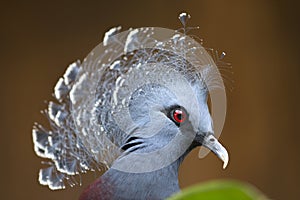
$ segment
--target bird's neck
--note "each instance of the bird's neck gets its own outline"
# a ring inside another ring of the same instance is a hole
[[[153,199],[164,199],[179,191],[178,174],[179,167],[186,154],[167,166],[157,170],[149,172],[141,173],[134,173],[126,172],[114,169],[114,165],[105,173],[101,177],[88,187],[79,200],[96,199]]]

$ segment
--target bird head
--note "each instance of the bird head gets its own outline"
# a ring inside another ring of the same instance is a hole
[[[60,78],[54,90],[54,95],[59,103],[50,102],[46,114],[50,121],[51,130],[47,130],[39,125],[34,125],[33,136],[36,154],[49,160],[49,167],[40,170],[39,178],[40,184],[47,185],[52,189],[61,189],[65,187],[65,181],[72,185],[78,184],[72,176],[91,170],[97,170],[104,166],[131,173],[141,173],[154,171],[168,166],[176,161],[181,161],[187,153],[197,146],[204,146],[216,154],[224,163],[223,168],[228,164],[228,154],[226,150],[218,141],[214,133],[213,121],[208,104],[209,97],[214,89],[224,89],[222,79],[214,61],[205,48],[192,38],[177,31],[161,28],[145,28],[133,29],[119,33],[120,27],[112,29],[105,34],[104,41],[92,50],[82,63],[78,62],[71,64],[62,78]]]
[[[124,44],[125,54],[115,59],[106,74],[114,74],[100,81],[99,85],[108,85],[110,81],[112,86],[108,98],[105,104],[99,104],[98,110],[100,122],[109,136],[122,151],[121,157],[116,161],[112,167],[120,170],[135,173],[153,171],[164,167],[185,156],[189,151],[198,146],[203,146],[214,152],[224,163],[224,169],[228,162],[228,154],[226,150],[218,141],[214,135],[213,124],[208,105],[209,92],[214,89],[220,78],[214,62],[203,47],[193,39],[184,34],[175,33],[165,29],[150,29],[145,32],[152,33],[151,37],[155,38],[162,32],[168,32],[168,38],[160,41],[144,41],[145,29],[134,29],[128,33]],[[101,90],[99,94],[107,93]],[[102,112],[104,107],[106,111]]]

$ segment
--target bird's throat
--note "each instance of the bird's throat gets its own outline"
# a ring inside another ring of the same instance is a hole
[[[97,180],[87,188],[79,200],[97,199],[95,200],[104,199],[164,199],[179,191],[180,190],[178,180],[178,172],[180,164],[183,159],[183,157],[177,160],[168,166],[154,171],[142,173],[130,173],[114,169],[113,166]]]

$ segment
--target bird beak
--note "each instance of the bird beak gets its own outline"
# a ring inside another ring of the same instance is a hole
[[[204,138],[202,145],[210,150],[220,158],[223,162],[223,169],[225,169],[228,164],[229,160],[229,156],[227,151],[211,133]]]

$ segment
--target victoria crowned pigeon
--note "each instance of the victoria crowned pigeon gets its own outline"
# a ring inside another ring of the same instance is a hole
[[[103,42],[96,47],[82,62],[78,61],[71,64],[55,86],[54,93],[55,101],[50,101],[44,113],[49,119],[50,124],[48,128],[38,124],[34,124],[33,133],[34,148],[37,155],[46,159],[44,163],[49,166],[40,170],[39,175],[39,182],[44,185],[48,185],[50,189],[63,189],[67,185],[81,184],[81,174],[86,172],[106,169],[107,171],[81,193],[80,200],[117,199],[164,199],[179,191],[178,174],[179,167],[185,156],[193,149],[198,146],[203,146],[215,153],[224,163],[224,169],[228,162],[228,153],[215,137],[211,114],[207,102],[211,91],[220,89],[224,90],[222,80],[214,60],[204,47],[185,33],[163,28],[141,28],[120,32],[121,26],[109,30],[105,35]],[[182,22],[188,15],[184,13],[179,16]]]

